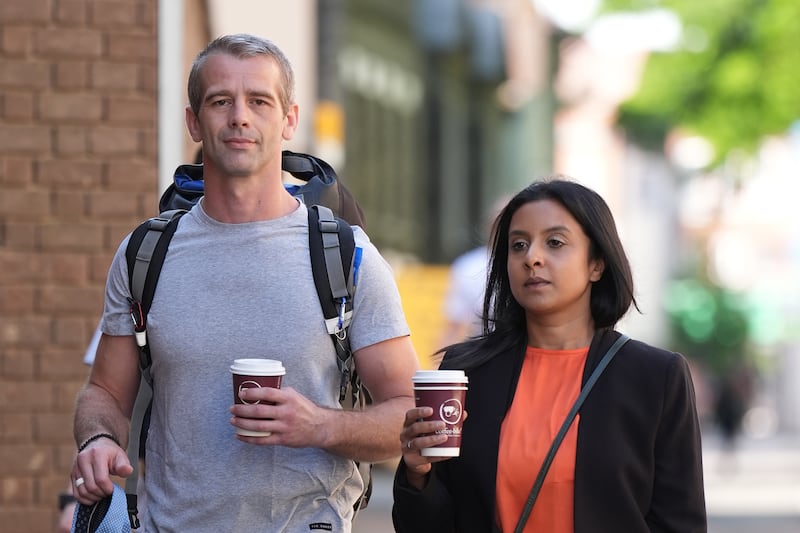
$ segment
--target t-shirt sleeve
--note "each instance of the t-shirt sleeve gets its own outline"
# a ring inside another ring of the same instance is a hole
[[[118,248],[110,266],[106,284],[103,316],[100,326],[102,332],[108,335],[119,336],[134,334],[133,325],[130,314],[130,305],[127,299],[130,295],[127,264],[125,254],[128,240],[130,235],[123,240]]]
[[[361,248],[361,257],[354,300],[353,320],[350,328],[351,346],[354,351],[393,338],[409,335],[410,331],[403,312],[398,287],[391,267],[360,228],[355,228],[356,246]]]

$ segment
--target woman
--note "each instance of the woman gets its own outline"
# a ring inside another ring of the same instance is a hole
[[[393,519],[397,532],[464,532],[514,531],[544,457],[581,387],[607,350],[621,335],[612,328],[635,303],[631,270],[608,206],[597,193],[565,178],[532,183],[510,200],[497,218],[484,306],[482,336],[447,348],[440,368],[466,370],[469,382],[460,458],[449,459],[422,457],[418,450],[444,441],[433,433],[443,423],[418,421],[432,414],[429,407],[408,410],[400,437],[404,455],[395,475]],[[560,446],[523,531],[529,532],[570,533],[706,532],[706,525],[699,427],[692,382],[687,362],[681,355],[631,340],[621,348],[594,386]]]

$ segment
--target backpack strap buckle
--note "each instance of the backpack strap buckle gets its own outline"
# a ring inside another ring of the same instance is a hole
[[[334,233],[334,234],[338,233],[339,226],[338,221],[334,220],[327,220],[321,218],[318,222],[319,229],[323,234],[328,233]]]
[[[130,305],[130,315],[133,323],[136,340],[139,347],[142,348],[147,345],[146,334],[146,318],[140,302],[133,298],[128,298]]]

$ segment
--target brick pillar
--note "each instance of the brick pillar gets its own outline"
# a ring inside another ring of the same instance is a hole
[[[101,312],[104,283],[110,260],[120,240],[137,222],[154,213],[157,203],[157,69],[156,0],[3,0],[0,4],[0,525],[3,532],[51,532],[56,515],[56,495],[65,487],[74,449],[71,433],[74,396],[88,374],[81,359]]]

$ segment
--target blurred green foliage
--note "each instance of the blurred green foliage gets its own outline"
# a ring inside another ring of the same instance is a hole
[[[800,92],[797,88],[800,63],[800,0],[604,0],[602,12],[635,11],[657,8],[671,9],[683,23],[682,43],[675,52],[653,53],[648,61],[639,92],[622,107],[618,121],[636,143],[661,150],[666,135],[672,128],[679,128],[689,134],[702,136],[711,142],[716,152],[712,166],[720,163],[734,150],[752,151],[765,136],[784,133],[800,113]]]
[[[682,278],[671,281],[665,296],[664,305],[670,319],[672,337],[670,347],[702,363],[716,375],[722,375],[750,360],[749,347],[750,327],[747,312],[747,302],[744,296],[724,289],[703,278]]]

